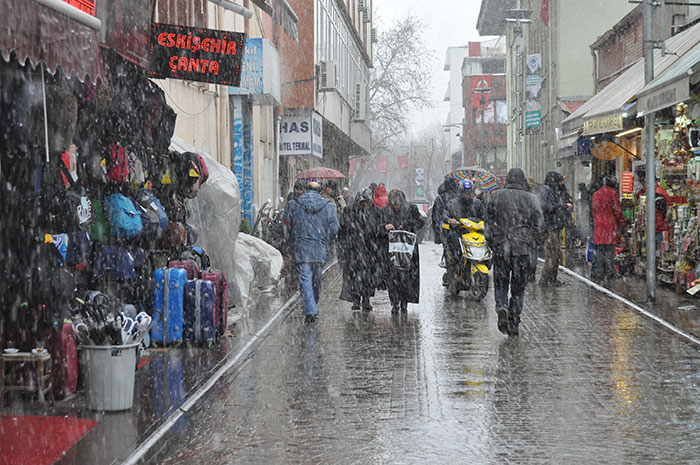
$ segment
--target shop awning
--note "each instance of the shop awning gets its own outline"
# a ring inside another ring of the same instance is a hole
[[[645,114],[669,107],[677,103],[687,100],[690,96],[690,76],[700,69],[700,43],[695,46],[672,65],[648,84],[638,93],[638,112]]]
[[[81,82],[87,79],[95,82],[98,77],[104,78],[100,57],[96,29],[101,28],[101,21],[59,0],[0,0],[0,52],[5,61],[9,61],[12,53],[15,52],[18,60],[23,65],[28,59],[32,68],[43,62],[50,73],[55,73],[59,66],[67,77],[77,77]]]
[[[644,87],[644,60],[642,57],[611,83],[579,108],[562,122],[562,127],[565,132],[569,133],[582,128],[584,136],[615,131],[622,129],[623,120],[626,115],[625,105],[636,98],[637,93]],[[662,55],[661,50],[654,50],[654,74],[659,74],[668,68],[700,41],[700,24],[696,24],[689,29],[665,41],[666,55]]]

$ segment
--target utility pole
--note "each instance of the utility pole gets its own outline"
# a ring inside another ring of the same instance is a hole
[[[647,292],[648,298],[653,303],[656,299],[656,252],[655,189],[655,139],[654,134],[655,112],[644,115],[645,123],[644,131],[645,135],[644,142],[646,154],[646,269]],[[645,85],[654,79],[654,65],[653,56],[655,45],[653,38],[653,0],[644,0],[644,47]]]
[[[517,110],[516,115],[516,142],[515,165],[516,168],[522,168],[522,143],[521,139],[522,133],[522,76],[523,72],[522,67],[522,54],[521,50],[522,34],[522,26],[520,16],[518,16],[515,32],[516,60],[516,106]],[[522,10],[521,0],[517,0],[517,9]]]

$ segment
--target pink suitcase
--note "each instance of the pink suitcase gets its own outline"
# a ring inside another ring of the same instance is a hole
[[[200,272],[198,264],[193,260],[173,260],[169,262],[168,268],[179,268],[187,270],[187,280],[200,279]]]
[[[221,270],[210,270],[202,272],[202,279],[213,282],[216,291],[215,306],[215,322],[218,335],[223,335],[227,328],[228,298],[228,294],[227,281],[225,275]]]

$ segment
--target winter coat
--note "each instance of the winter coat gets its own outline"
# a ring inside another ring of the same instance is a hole
[[[373,222],[376,226],[375,232],[376,234],[374,242],[372,243],[373,251],[376,257],[375,278],[375,288],[382,290],[386,290],[390,261],[388,249],[388,236],[383,233],[383,228],[386,223],[382,223],[384,219],[385,212],[389,207],[380,208],[373,204],[369,208],[370,213]],[[388,204],[388,196],[387,201]]]
[[[370,208],[362,209],[359,201],[346,208],[341,215],[340,226],[338,237],[338,250],[343,273],[343,281],[340,299],[351,302],[357,302],[360,296],[374,296],[375,278],[375,273],[377,265],[377,253],[376,249],[378,225],[376,219]]]
[[[476,198],[466,199],[461,196],[457,196],[448,202],[446,210],[443,213],[443,222],[450,218],[460,219],[463,218],[468,218],[478,220],[482,220],[481,205],[481,201]]]
[[[527,191],[527,182],[521,169],[512,169],[506,178],[506,184],[504,188],[491,193],[487,208],[485,224],[485,234],[489,245],[495,254],[503,256],[516,255],[530,255],[531,250],[536,247],[537,238],[543,226],[543,219],[537,197]]]
[[[322,198],[318,192],[312,191],[308,191],[290,202],[284,217],[284,221],[291,229],[291,238],[294,247],[293,256],[295,263],[325,263],[327,256],[327,247],[329,240],[338,233],[339,225],[334,206],[331,202]]]
[[[671,198],[662,186],[657,183],[655,186],[655,232],[658,233],[671,230],[668,222],[666,219],[667,207],[672,203]],[[646,194],[646,188],[641,188],[636,195],[638,197]]]
[[[446,191],[444,187],[445,183],[443,183],[438,190],[438,195],[435,200],[432,209],[432,217],[431,217],[435,243],[441,243],[440,239],[442,232],[441,226],[443,221],[443,214],[447,207],[447,205],[457,194],[453,191]]]
[[[416,242],[414,249],[410,269],[406,270],[402,270],[395,267],[389,262],[387,286],[388,289],[396,290],[405,302],[414,303],[419,303],[420,277],[420,272],[419,247]],[[392,224],[395,228],[416,233],[426,224],[420,213],[416,205],[407,203],[404,203],[397,213],[390,207],[384,209],[384,215],[380,230],[386,236],[387,246],[389,241],[389,232],[384,227],[388,224]]]
[[[613,187],[607,186],[603,186],[593,195],[591,204],[594,221],[594,244],[609,245],[618,244],[621,236],[620,231],[624,221],[622,214],[621,205],[617,192]]]
[[[546,174],[545,182],[540,192],[540,204],[544,220],[544,228],[543,232],[548,232],[560,230],[568,225],[572,223],[571,218],[571,214],[568,208],[567,203],[570,198],[567,192],[559,186],[564,179],[561,174],[555,171],[551,171]]]

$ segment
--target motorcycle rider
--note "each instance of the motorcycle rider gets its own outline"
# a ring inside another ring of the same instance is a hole
[[[481,201],[474,196],[474,186],[471,180],[467,179],[463,179],[458,185],[458,189],[459,195],[448,202],[445,210],[443,213],[443,223],[447,223],[451,226],[449,230],[442,229],[442,242],[446,245],[447,265],[448,273],[453,270],[458,258],[461,253],[460,239],[461,231],[457,228],[452,227],[459,225],[461,218],[467,218],[478,221],[481,221]]]

